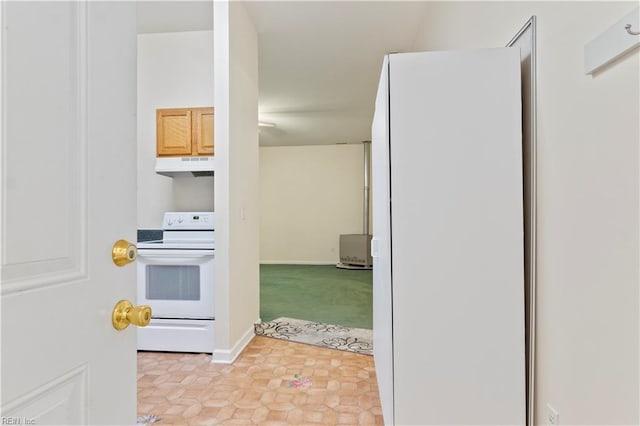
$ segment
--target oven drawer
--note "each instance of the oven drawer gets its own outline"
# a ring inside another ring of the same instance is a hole
[[[137,336],[138,350],[181,352],[213,353],[215,333],[214,335],[215,324],[214,320],[186,320],[162,319],[152,318],[148,327],[137,328]]]

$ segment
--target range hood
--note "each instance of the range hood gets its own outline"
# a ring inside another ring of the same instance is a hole
[[[166,176],[172,177],[191,176],[214,176],[214,166],[215,162],[213,156],[188,156],[186,157],[156,157],[156,162],[155,169],[156,173]]]

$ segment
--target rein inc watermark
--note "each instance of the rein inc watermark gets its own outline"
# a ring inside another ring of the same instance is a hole
[[[6,417],[2,416],[4,417],[0,417],[0,424],[3,425],[35,425],[36,423],[35,419],[26,417]]]

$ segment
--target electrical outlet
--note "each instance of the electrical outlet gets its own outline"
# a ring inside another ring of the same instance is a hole
[[[550,426],[555,426],[559,425],[559,415],[557,411],[549,404],[547,404],[547,425]]]

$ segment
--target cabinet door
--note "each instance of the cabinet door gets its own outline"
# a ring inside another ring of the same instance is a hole
[[[194,137],[193,144],[193,149],[194,155],[214,155],[214,108],[199,108],[197,109],[193,109],[193,133]]]
[[[192,155],[192,124],[191,126],[192,112],[190,109],[157,109],[157,156],[173,156]]]

